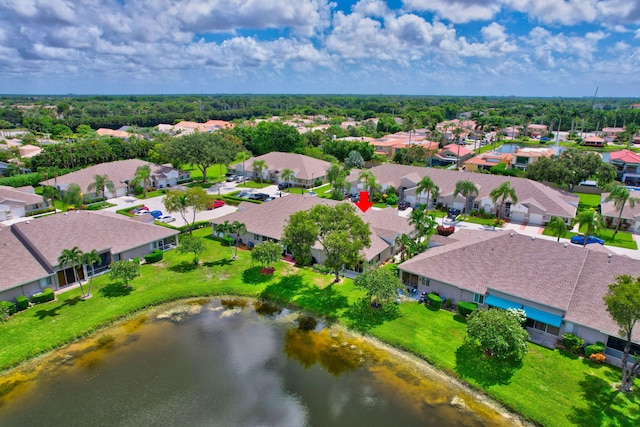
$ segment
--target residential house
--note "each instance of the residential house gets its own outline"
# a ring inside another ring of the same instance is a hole
[[[509,153],[491,152],[482,153],[463,162],[463,170],[474,172],[478,172],[487,171],[501,163],[502,163],[510,167],[513,159],[513,155]]]
[[[542,137],[546,137],[548,134],[548,129],[547,125],[539,124],[529,124],[527,127],[528,132],[531,137],[535,138]]]
[[[387,135],[381,138],[371,140],[369,143],[374,146],[375,153],[383,155],[390,159],[393,159],[397,151],[404,148],[408,148],[412,146],[420,146],[424,148],[427,153],[434,153],[439,150],[439,143],[427,140],[425,131],[419,132],[417,131],[413,133],[403,132]]]
[[[609,163],[615,167],[617,172],[617,180],[626,184],[635,185],[640,184],[640,154],[626,149],[609,153]]]
[[[10,220],[27,216],[30,213],[48,207],[48,205],[43,198],[43,197],[30,192],[26,192],[12,187],[4,186],[0,186],[0,221]]]
[[[122,129],[114,130],[106,128],[100,128],[95,131],[98,136],[104,136],[123,139],[128,139],[132,137],[140,139],[144,139],[142,135],[130,132]]]
[[[527,315],[527,329],[533,341],[552,348],[565,331],[581,336],[589,344],[600,341],[608,345],[604,353],[613,364],[619,361],[623,344],[619,336],[619,327],[607,312],[603,299],[609,285],[620,275],[640,276],[640,261],[607,253],[607,249],[597,245],[589,248],[501,231],[482,231],[460,230],[451,236],[451,243],[432,248],[400,265],[401,277],[408,286],[416,287],[419,292],[437,293],[443,298],[449,298],[455,303],[462,301],[474,301],[482,307],[523,308]],[[640,330],[636,330],[632,339],[640,344]],[[453,266],[450,260],[457,260]]]
[[[314,187],[317,181],[324,182],[326,179],[326,173],[331,163],[300,154],[277,152],[272,152],[260,156],[252,157],[243,162],[233,164],[228,167],[229,172],[239,175],[259,179],[261,175],[263,180],[272,181],[275,183],[283,182],[282,175],[283,170],[288,169],[292,170],[295,177],[292,181],[296,187],[309,188]],[[262,170],[261,172],[254,170],[253,165],[255,161],[264,161],[267,168]]]
[[[0,176],[5,176],[10,168],[8,163],[0,161]]]
[[[162,124],[158,124],[158,131],[182,136],[191,134],[195,132],[213,132],[222,129],[229,128],[233,128],[234,124],[230,122],[219,120],[210,120],[204,123],[200,123],[189,121],[183,121],[179,122],[174,125]]]
[[[231,223],[235,221],[245,224],[247,232],[240,236],[239,243],[254,246],[264,241],[278,241],[282,239],[283,231],[291,215],[299,211],[307,211],[319,204],[334,206],[340,202],[333,200],[294,194],[290,194],[263,204],[255,204],[244,202],[239,205],[238,211],[212,220],[215,235],[217,225],[222,224],[226,221]],[[371,246],[363,250],[362,255],[366,265],[350,266],[349,271],[361,271],[368,266],[376,265],[387,260],[397,253],[398,247],[395,241],[403,234],[412,235],[413,229],[409,224],[407,219],[398,215],[396,210],[389,208],[379,210],[370,209],[365,213],[357,210],[358,215],[368,224],[372,232],[371,239]],[[316,244],[312,249],[312,253],[316,262],[323,263],[326,258],[320,245]]]
[[[590,137],[586,137],[583,141],[583,146],[599,147],[603,147],[606,145],[606,141],[604,139],[597,136],[588,136]]]
[[[457,181],[470,180],[479,188],[479,194],[471,198],[471,209],[495,212],[497,207],[490,197],[490,192],[508,180],[516,191],[518,198],[517,205],[507,200],[502,208],[501,216],[514,222],[544,225],[554,216],[562,217],[569,226],[574,218],[579,201],[578,197],[570,193],[559,190],[529,179],[442,169],[390,164],[384,164],[370,169],[383,189],[392,186],[397,189],[400,200],[406,200],[413,204],[427,202],[424,194],[417,194],[416,187],[423,177],[429,176],[439,188],[439,192],[436,196],[432,195],[429,203],[439,203],[450,208],[465,209],[465,199],[459,194],[454,200],[453,195]],[[363,190],[363,184],[358,181],[357,176],[347,177],[352,192]]]
[[[156,249],[167,250],[177,246],[177,230],[136,221],[124,216],[109,212],[73,211],[16,223],[8,227],[0,226],[0,269],[0,300],[10,300],[19,295],[31,296],[47,287],[57,290],[75,282],[73,270],[69,265],[59,265],[58,259],[64,250],[77,246],[83,252],[98,251],[101,261],[93,267],[84,265],[76,270],[80,279],[88,278],[92,274],[99,274],[108,270],[111,262],[142,257]]]
[[[555,151],[550,148],[520,147],[516,147],[512,159],[512,167],[524,170],[529,166],[535,163],[539,158],[544,157],[551,157],[555,155]]]
[[[467,138],[470,134],[474,132],[476,128],[476,122],[472,120],[466,120],[455,119],[447,121],[441,122],[436,125],[436,131],[442,134],[446,141],[455,141],[453,140],[461,141]]]
[[[626,131],[626,127],[607,127],[602,129],[601,136],[607,143],[616,141],[623,136],[621,135]]]
[[[26,144],[24,145],[20,145],[18,148],[18,152],[21,158],[30,158],[35,156],[41,153],[42,152],[42,148],[31,144]]]
[[[461,166],[463,162],[473,156],[474,152],[458,144],[448,144],[431,159],[431,166],[445,166],[450,165]]]
[[[106,175],[113,183],[115,187],[115,194],[107,190],[105,193],[105,198],[120,197],[125,195],[132,191],[131,182],[135,177],[137,168],[146,165],[150,167],[151,171],[151,187],[155,189],[169,188],[175,186],[180,182],[185,181],[190,179],[190,173],[185,171],[175,169],[169,165],[160,165],[136,159],[123,160],[99,164],[52,179],[41,182],[42,185],[57,186],[63,193],[71,183],[79,185],[86,198],[90,199],[96,196],[96,191],[89,192],[88,186],[95,181],[95,175]]]
[[[620,226],[619,230],[636,233],[640,233],[640,202],[633,207],[627,202],[622,211],[622,215],[620,216],[620,211],[615,205],[614,201],[606,201],[610,194],[611,193],[602,193],[600,206],[601,210],[601,215],[607,227],[612,228],[616,228],[620,217]],[[631,197],[640,198],[640,192],[633,189],[631,189]]]

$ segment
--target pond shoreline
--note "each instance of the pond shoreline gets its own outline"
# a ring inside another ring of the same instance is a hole
[[[526,426],[532,426],[537,425],[525,419],[521,415],[488,396],[481,390],[476,389],[463,381],[434,366],[425,360],[407,350],[395,347],[368,334],[361,334],[348,328],[341,324],[332,324],[325,327],[332,333],[339,333],[354,340],[362,340],[372,347],[389,354],[403,366],[419,373],[432,380],[445,383],[450,387],[472,397],[475,402],[491,409],[502,416],[513,425]],[[198,303],[202,305],[213,300],[238,299],[243,300],[250,304],[259,300],[255,298],[228,295],[224,296],[185,298],[168,301],[131,312],[126,315],[99,327],[87,334],[22,362],[12,367],[0,372],[0,378],[6,378],[20,371],[26,371],[37,372],[40,365],[54,354],[81,342],[90,340],[109,330],[123,325],[132,319],[169,308],[173,305]],[[454,405],[461,404],[454,398],[449,404]],[[296,313],[304,312],[298,308],[293,308]],[[279,306],[278,302],[271,302]]]

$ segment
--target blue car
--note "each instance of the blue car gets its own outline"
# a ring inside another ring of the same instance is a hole
[[[586,243],[588,244],[597,243],[601,245],[604,245],[604,240],[599,238],[595,236],[587,236],[587,240]],[[575,235],[570,239],[571,243],[575,244],[584,245],[584,242],[585,236],[579,235]]]
[[[153,217],[154,219],[158,219],[159,218],[164,215],[163,214],[162,211],[158,210],[156,210],[149,212]]]

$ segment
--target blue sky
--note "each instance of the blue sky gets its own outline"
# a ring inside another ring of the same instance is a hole
[[[627,0],[280,0],[0,0],[0,94],[17,94],[324,93],[436,95],[539,96],[592,96],[598,86],[598,97],[640,97],[640,0]]]

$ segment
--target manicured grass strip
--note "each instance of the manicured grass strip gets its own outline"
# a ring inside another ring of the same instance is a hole
[[[613,235],[616,230],[604,229],[597,232],[596,235],[604,240],[606,246],[612,246],[635,250],[638,249],[637,243],[633,238],[632,234],[627,232],[619,231],[614,238]],[[569,239],[579,233],[567,231],[560,237]],[[551,237],[554,234],[545,227],[543,234]],[[584,227],[580,229],[583,235],[586,229],[585,229]]]
[[[247,181],[245,182],[237,185],[237,188],[250,188],[259,189],[267,187],[273,184],[269,182],[263,182],[263,183],[252,181]]]
[[[372,309],[368,301],[362,299],[364,293],[347,278],[339,284],[332,284],[333,275],[320,275],[307,268],[299,269],[283,262],[276,263],[275,275],[261,275],[259,266],[252,265],[249,252],[240,251],[238,259],[232,261],[229,248],[209,237],[210,229],[194,231],[195,236],[204,237],[206,249],[197,268],[190,263],[191,256],[173,251],[166,252],[162,261],[141,267],[142,275],[131,283],[133,287],[130,291],[111,284],[107,274],[94,279],[92,299],[82,300],[78,289],[60,294],[57,301],[36,306],[12,316],[8,322],[0,327],[0,369],[5,369],[31,357],[87,335],[99,328],[136,311],[168,301],[189,297],[236,295],[268,299],[316,313],[344,324],[355,330],[369,333],[384,341],[418,355],[438,367],[462,379],[538,423],[551,426],[572,426],[595,425],[630,426],[640,425],[640,380],[636,385],[636,391],[627,395],[619,394],[611,384],[620,380],[620,369],[606,365],[597,365],[564,353],[530,344],[528,354],[521,364],[509,364],[472,352],[464,343],[466,327],[463,319],[448,311],[432,311],[419,303],[386,304],[380,309]]]
[[[601,197],[599,194],[575,193],[579,197],[579,201],[578,212],[586,209],[596,209],[600,203]]]

